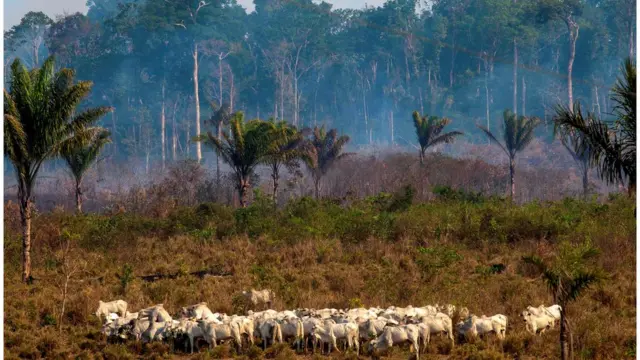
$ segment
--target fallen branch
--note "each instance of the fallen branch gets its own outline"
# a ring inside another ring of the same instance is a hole
[[[188,275],[196,276],[202,279],[206,276],[219,277],[226,277],[231,276],[234,274],[226,272],[214,270],[199,270],[201,271],[196,271],[185,274]],[[152,282],[162,279],[175,279],[184,274],[179,272],[171,274],[159,274],[145,275],[139,276],[143,281]]]

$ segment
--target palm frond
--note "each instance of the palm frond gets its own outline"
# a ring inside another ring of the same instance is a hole
[[[588,288],[593,284],[599,281],[600,277],[596,273],[590,272],[585,272],[579,274],[572,279],[565,287],[565,291],[567,299],[572,301],[578,298],[581,293]]]
[[[481,125],[477,124],[476,126],[486,134],[490,139],[492,141],[498,145],[505,153],[508,156],[510,156],[510,153],[498,140],[488,129]]]

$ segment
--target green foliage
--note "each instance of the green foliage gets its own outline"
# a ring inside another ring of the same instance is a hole
[[[134,280],[133,269],[131,265],[129,264],[125,264],[122,270],[122,274],[117,274],[118,280],[119,278],[122,294],[122,295],[126,295],[127,288],[130,283]]]
[[[462,260],[462,256],[453,248],[448,246],[440,246],[436,247],[429,247],[431,248],[419,247],[417,250],[417,254],[415,260],[416,264],[420,267],[423,273],[426,277],[436,274],[452,265],[453,264]]]
[[[419,144],[420,144],[420,157],[421,163],[423,163],[426,150],[430,147],[445,143],[452,143],[457,136],[463,135],[463,133],[459,131],[454,131],[446,133],[441,133],[446,125],[450,124],[451,120],[447,118],[440,118],[436,116],[422,116],[415,110],[412,115],[415,129]]]
[[[445,185],[435,185],[432,191],[439,199],[447,201],[461,201],[473,203],[480,203],[484,202],[486,198],[479,192],[466,191],[457,189],[453,189],[449,186]]]

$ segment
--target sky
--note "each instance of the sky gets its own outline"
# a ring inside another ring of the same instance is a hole
[[[19,23],[21,18],[29,11],[42,11],[54,20],[57,14],[81,12],[86,13],[87,9],[86,4],[86,0],[4,0],[4,29],[7,30]],[[334,4],[334,8],[362,8],[366,5],[373,6],[379,6],[383,4],[385,0],[325,0],[328,2]],[[251,12],[254,9],[253,0],[237,0],[237,2]]]

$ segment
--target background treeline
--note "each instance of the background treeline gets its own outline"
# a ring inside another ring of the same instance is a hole
[[[5,33],[5,65],[18,56],[30,67],[40,65],[47,55],[56,55],[56,66],[76,68],[78,78],[95,82],[87,106],[112,105],[116,110],[101,121],[111,132],[113,144],[107,151],[112,160],[128,158],[177,160],[184,157],[199,158],[202,153],[190,138],[209,127],[205,122],[214,112],[211,106],[229,105],[231,111],[244,111],[247,118],[272,118],[289,121],[300,128],[324,124],[352,137],[351,145],[377,144],[406,146],[414,141],[411,111],[453,118],[454,130],[463,130],[471,142],[487,141],[474,124],[481,123],[491,130],[499,128],[505,107],[550,122],[555,104],[579,101],[588,109],[606,119],[613,109],[608,95],[622,58],[635,55],[635,3],[627,0],[516,1],[510,0],[437,0],[426,5],[412,0],[387,1],[382,7],[359,9],[333,9],[330,4],[299,0],[255,0],[255,11],[249,14],[234,1],[158,0],[91,0],[87,15],[77,13],[51,19],[41,13],[28,13],[20,24]],[[552,126],[540,126],[536,134],[546,141],[552,141]]]

